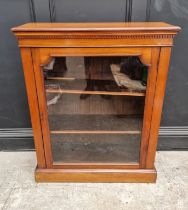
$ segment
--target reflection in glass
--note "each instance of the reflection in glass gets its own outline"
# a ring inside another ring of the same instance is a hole
[[[121,162],[119,163],[128,162],[138,162],[139,156],[138,152],[140,145],[137,135],[107,134],[96,134],[98,135],[90,134],[62,134],[58,135],[51,135],[52,141],[52,150],[53,158],[55,162],[68,162],[66,163],[74,162],[72,163],[79,162],[109,162]]]
[[[138,57],[129,57],[56,57],[47,65],[43,67],[48,113],[49,124],[53,156],[53,160],[57,162],[118,162],[127,163],[139,161],[139,152],[141,136],[145,97],[147,81],[147,67],[143,65]]]

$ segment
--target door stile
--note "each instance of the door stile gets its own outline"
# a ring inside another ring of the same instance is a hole
[[[140,155],[140,168],[145,168],[147,155],[148,145],[148,144],[150,140],[150,133],[151,121],[153,110],[153,105],[155,93],[157,77],[158,63],[159,62],[160,48],[158,47],[156,48],[152,48],[151,63],[151,65],[148,70],[148,76],[146,94],[145,105],[144,112],[143,125],[141,142]]]

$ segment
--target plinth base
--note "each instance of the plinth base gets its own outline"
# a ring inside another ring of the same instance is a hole
[[[36,168],[35,174],[35,178],[36,182],[95,182],[93,183],[102,182],[117,182],[122,183],[120,182],[135,183],[156,183],[157,173],[155,169],[119,169],[121,170],[113,169],[40,169]]]

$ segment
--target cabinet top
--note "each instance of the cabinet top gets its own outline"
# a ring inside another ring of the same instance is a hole
[[[16,27],[12,28],[13,33],[14,32],[24,32],[29,31],[27,32],[32,32],[36,31],[37,32],[44,31],[48,32],[73,31],[121,31],[130,31],[134,32],[139,31],[148,31],[146,32],[153,31],[151,32],[157,31],[161,31],[165,32],[171,31],[178,32],[181,28],[177,26],[172,25],[162,22],[127,22],[129,23],[121,22],[108,23],[110,22],[106,23],[29,23]]]
[[[128,23],[120,22],[118,23],[29,23],[16,27],[12,28],[12,30],[16,36],[18,40],[20,47],[124,47],[159,46],[172,46],[174,37],[180,29],[180,27],[161,22],[134,22]]]

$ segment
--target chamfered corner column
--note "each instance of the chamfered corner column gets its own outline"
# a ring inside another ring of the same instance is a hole
[[[160,123],[162,110],[164,97],[168,73],[170,58],[171,51],[171,47],[162,47],[160,53],[160,57],[158,67],[158,71],[156,84],[155,95],[153,105],[153,112],[151,122],[150,134],[150,138],[148,147],[146,163],[146,168],[154,168],[154,164],[156,151],[158,139],[158,134]]]
[[[23,70],[24,72],[25,82],[27,94],[29,105],[31,119],[34,137],[34,140],[37,157],[37,162],[38,168],[46,168],[45,154],[44,150],[42,134],[41,126],[39,109],[38,100],[37,96],[36,83],[33,70],[33,64],[31,50],[30,48],[20,48],[22,60]]]

